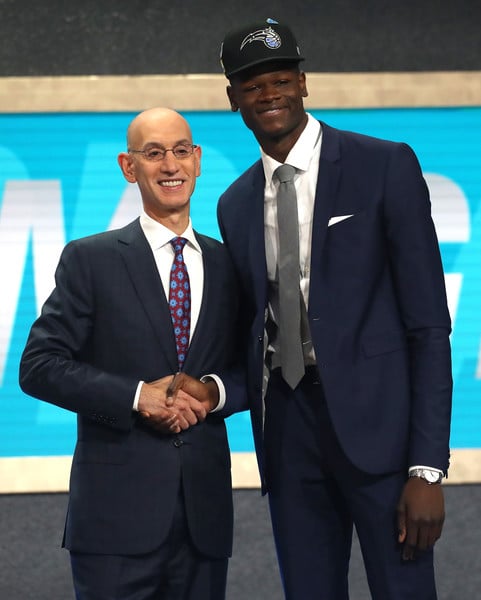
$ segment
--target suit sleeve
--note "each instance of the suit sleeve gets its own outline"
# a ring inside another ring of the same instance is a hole
[[[32,327],[20,363],[20,386],[25,393],[90,418],[105,425],[124,430],[130,429],[133,423],[132,408],[138,381],[118,374],[107,372],[94,366],[91,359],[92,347],[91,333],[95,322],[95,296],[87,252],[81,252],[75,243],[70,243],[63,251],[55,275],[56,287],[43,306],[41,314]]]
[[[410,367],[411,408],[410,422],[409,465],[421,464],[436,467],[446,472],[449,464],[449,442],[452,388],[450,336],[451,326],[446,297],[444,276],[438,243],[431,215],[429,193],[416,157],[408,146],[400,144],[393,153],[387,169],[385,197],[385,219],[390,263],[398,301],[408,340]]]

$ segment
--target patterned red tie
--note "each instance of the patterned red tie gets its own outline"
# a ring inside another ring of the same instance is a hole
[[[190,336],[190,312],[191,302],[189,278],[182,252],[188,239],[181,237],[176,237],[170,241],[175,253],[170,276],[169,304],[176,342],[179,367],[180,371],[184,363],[188,349]]]

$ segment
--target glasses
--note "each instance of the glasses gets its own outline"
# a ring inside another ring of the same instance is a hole
[[[179,144],[171,148],[165,148],[154,147],[143,150],[137,150],[129,149],[128,153],[142,154],[146,160],[153,162],[157,162],[164,159],[168,151],[172,152],[175,158],[180,160],[185,159],[192,155],[194,151],[198,146],[194,144]]]

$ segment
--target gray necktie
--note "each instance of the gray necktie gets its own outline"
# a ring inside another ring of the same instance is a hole
[[[296,191],[293,181],[296,168],[285,164],[277,168],[275,173],[280,182],[277,197],[277,214],[279,237],[279,254],[278,258],[279,272],[279,316],[278,320],[282,376],[292,389],[296,387],[303,376],[305,371],[301,337],[300,290],[299,233]]]

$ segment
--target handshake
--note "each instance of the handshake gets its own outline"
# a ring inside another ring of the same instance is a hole
[[[138,404],[138,410],[140,415],[148,425],[163,433],[177,433],[205,420],[207,414],[217,406],[219,399],[219,391],[215,381],[202,382],[184,373],[176,373],[151,382],[142,384]]]

